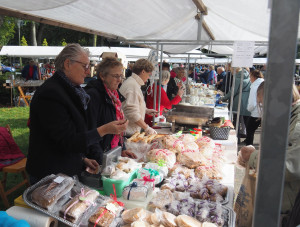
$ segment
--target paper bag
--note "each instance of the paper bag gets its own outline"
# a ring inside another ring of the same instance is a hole
[[[238,194],[237,197],[234,207],[234,211],[236,212],[236,226],[239,227],[251,227],[252,225],[252,220],[254,209],[255,189],[256,179],[255,175],[249,174],[249,165],[250,164],[246,163],[246,168],[245,175]]]

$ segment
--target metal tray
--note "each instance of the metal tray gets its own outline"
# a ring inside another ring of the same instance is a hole
[[[44,178],[40,181],[32,186],[26,189],[23,194],[23,198],[25,203],[31,207],[47,215],[52,217],[65,224],[69,226],[76,227],[82,226],[86,226],[88,225],[87,221],[89,217],[84,217],[89,213],[93,213],[103,204],[105,200],[109,199],[110,198],[100,195],[99,196],[99,201],[98,201],[96,206],[92,207],[89,208],[88,212],[84,212],[86,213],[81,217],[79,223],[75,223],[70,222],[59,216],[59,211],[53,213],[40,207],[32,202],[31,195],[34,190],[40,186],[53,177],[52,175],[51,175]],[[62,204],[62,206],[66,204],[69,200],[66,201],[66,202]],[[102,200],[102,203],[98,202]]]

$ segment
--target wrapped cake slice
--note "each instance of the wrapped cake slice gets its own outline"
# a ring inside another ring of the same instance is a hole
[[[76,223],[79,219],[91,206],[95,205],[95,201],[99,195],[100,194],[96,191],[88,188],[81,188],[81,193],[77,195],[66,204],[60,211],[60,216],[69,221],[73,223]]]
[[[148,186],[141,184],[137,185],[139,184],[137,182],[133,182],[128,186],[127,186],[123,189],[123,193],[122,194],[124,199],[128,200],[139,201],[144,201],[146,200],[148,196],[148,192],[149,190]]]

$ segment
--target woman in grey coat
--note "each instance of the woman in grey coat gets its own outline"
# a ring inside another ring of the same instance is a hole
[[[233,102],[232,111],[236,113],[233,116],[233,124],[236,125],[235,123],[237,114],[239,98],[240,90],[240,85],[242,74],[244,75],[242,85],[242,95],[240,111],[240,121],[241,123],[241,118],[243,118],[245,124],[247,124],[248,119],[251,115],[251,114],[247,109],[247,107],[251,84],[249,74],[247,70],[242,70],[242,68],[236,68],[235,81],[235,85],[233,93]],[[230,90],[222,99],[222,101],[227,101],[231,99],[231,94],[232,90]]]

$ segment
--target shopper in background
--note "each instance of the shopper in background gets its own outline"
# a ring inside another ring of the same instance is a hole
[[[213,84],[217,83],[217,75],[215,69],[214,71],[214,67],[215,66],[211,65],[209,67],[209,73],[207,81],[207,84],[211,85],[215,85]]]
[[[136,132],[142,129],[148,134],[156,134],[155,130],[147,125],[144,121],[146,114],[152,115],[157,114],[157,111],[152,109],[147,109],[143,94],[141,90],[141,86],[145,84],[154,70],[152,63],[145,59],[138,59],[134,65],[132,71],[133,71],[132,76],[125,80],[120,89],[120,93],[125,97],[125,101],[122,104],[122,108],[125,114],[125,118],[129,120],[129,123],[126,132],[126,136],[131,136]]]
[[[38,68],[37,67],[34,61],[35,60],[30,60],[28,64],[24,66],[23,70],[22,71],[22,77],[26,79],[27,80],[38,80],[39,78]]]
[[[225,92],[226,78],[226,73],[224,67],[218,67],[217,70],[217,81],[216,86],[217,90],[222,90],[220,91]]]
[[[288,140],[288,145],[286,151],[285,168],[285,172],[284,189],[282,201],[281,212],[283,214],[288,214],[291,210],[296,199],[296,197],[300,187],[300,142],[299,138],[300,132],[300,96],[298,91],[295,85],[293,85],[292,94],[293,94],[290,123],[289,127]],[[244,146],[246,147],[242,147],[239,153],[240,160],[239,164],[243,165],[248,161],[250,168],[257,168],[258,152],[254,147]],[[264,82],[262,82],[257,90],[257,103],[263,107],[264,86]],[[262,113],[262,111],[259,112]]]
[[[167,94],[167,95],[170,101],[171,100],[178,94],[178,91],[181,87],[184,91],[185,89],[185,84],[183,82],[183,78],[185,78],[185,73],[184,68],[177,68],[177,74],[175,78],[173,78],[171,77],[168,83]]]
[[[232,72],[235,69],[236,71],[236,75],[232,78],[235,80],[235,84],[234,91],[230,90],[221,100],[222,101],[230,101],[231,97],[231,93],[233,92],[233,103],[229,104],[232,105],[232,111],[236,113],[234,114],[233,115],[233,123],[235,127],[236,125],[237,113],[239,100],[240,90],[240,83],[242,75],[243,74],[244,75],[242,83],[242,95],[240,107],[240,116],[239,120],[240,124],[241,126],[242,118],[245,125],[247,125],[248,118],[251,116],[251,113],[247,110],[248,100],[250,92],[250,88],[251,84],[248,71],[241,68],[235,68],[231,68]],[[238,127],[238,138],[240,140],[241,135],[245,137],[246,137],[245,133]]]
[[[175,78],[177,74],[177,70],[179,67],[179,65],[177,64],[173,64],[172,67],[172,69],[170,73],[170,78]]]
[[[156,110],[158,110],[159,89],[161,89],[161,96],[160,111],[159,115],[162,115],[164,109],[171,109],[173,104],[174,105],[175,105],[179,103],[184,92],[183,87],[180,88],[182,89],[178,89],[177,95],[170,101],[164,89],[158,85],[157,84],[156,104]],[[154,101],[154,84],[152,87],[152,92],[150,86],[147,93],[147,99],[146,104],[147,108],[152,109],[153,109],[154,105],[153,103]],[[163,71],[162,72],[162,79],[161,84],[162,86],[167,85],[170,79],[170,72],[165,70]],[[152,122],[153,116],[146,114],[145,118],[145,122],[150,126],[152,126]]]
[[[250,91],[247,108],[248,111],[251,112],[251,116],[249,118],[246,126],[247,136],[243,143],[245,143],[245,145],[252,145],[253,143],[254,137],[254,133],[261,123],[259,108],[257,104],[257,89],[262,82],[264,81],[263,76],[263,75],[259,70],[255,70],[250,73],[250,83],[251,81]]]

